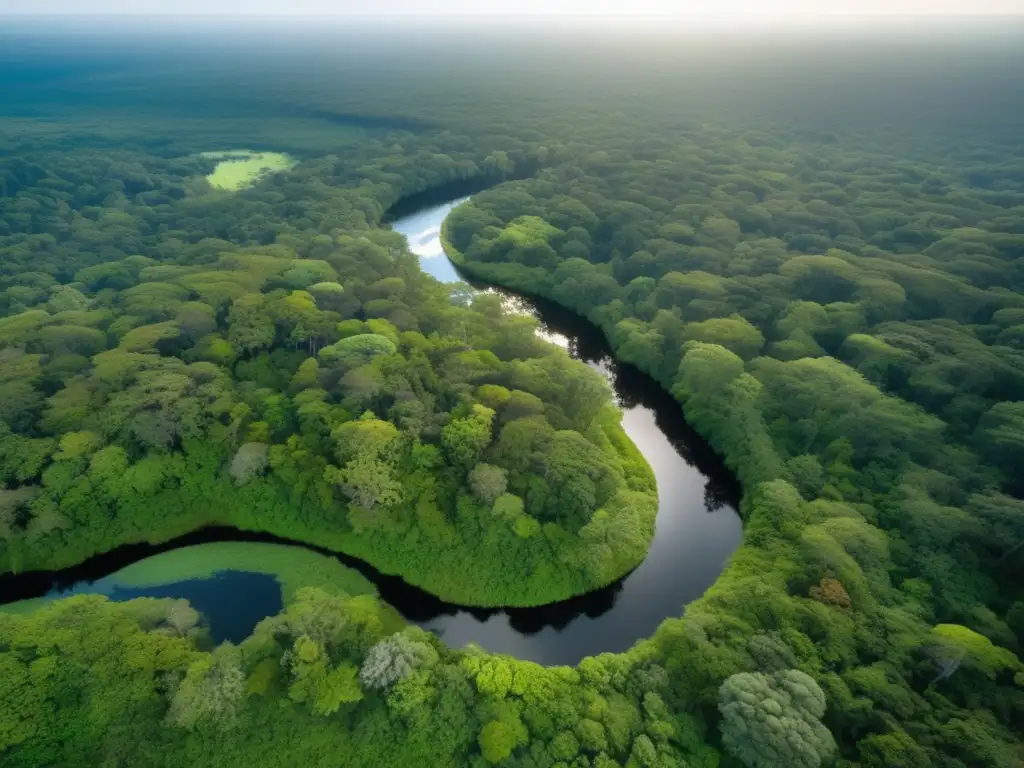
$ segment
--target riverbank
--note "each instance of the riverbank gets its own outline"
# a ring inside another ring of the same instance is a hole
[[[637,534],[614,553],[601,562],[615,566],[602,571],[588,570],[585,554],[524,575],[520,581],[505,581],[503,569],[514,568],[520,553],[510,552],[485,541],[483,550],[462,547],[462,539],[429,541],[430,556],[418,556],[425,548],[418,539],[375,531],[358,531],[346,522],[346,508],[335,501],[326,507],[313,507],[309,497],[295,504],[290,490],[269,478],[258,478],[240,488],[220,474],[220,467],[229,457],[217,455],[213,445],[193,446],[182,455],[178,488],[146,498],[139,508],[116,511],[117,531],[93,531],[89,539],[69,538],[56,548],[53,541],[28,542],[13,550],[8,544],[0,553],[0,574],[28,573],[25,582],[61,581],[61,571],[73,571],[78,566],[122,547],[137,552],[139,560],[152,554],[144,545],[158,547],[209,528],[233,528],[242,533],[268,534],[283,543],[296,544],[346,558],[345,565],[360,569],[374,582],[397,579],[416,591],[419,600],[433,598],[455,610],[462,608],[491,608],[543,606],[590,592],[615,582],[641,562],[653,533],[656,505],[652,478],[615,418],[601,418],[599,429],[609,450],[616,452],[629,472],[619,519],[634,521]],[[392,582],[389,587],[395,595],[404,591]],[[120,568],[128,563],[114,556]]]
[[[633,488],[655,487],[643,457],[648,456],[655,469],[661,504],[648,512],[648,532],[627,541],[620,536],[609,540],[606,551],[619,557],[622,573],[606,571],[609,586],[565,600],[547,600],[535,607],[487,608],[448,592],[437,598],[430,579],[438,576],[437,561],[425,561],[423,579],[411,574],[392,549],[367,546],[353,532],[304,527],[310,510],[297,516],[287,514],[287,501],[278,507],[254,498],[244,498],[237,512],[228,513],[239,499],[227,488],[213,500],[188,503],[189,511],[208,510],[207,517],[195,517],[182,529],[181,508],[171,511],[172,498],[160,523],[178,525],[155,537],[153,528],[138,532],[137,541],[166,541],[207,524],[235,526],[241,538],[251,538],[257,530],[280,536],[279,541],[300,544],[326,554],[342,551],[345,565],[356,568],[377,585],[383,599],[396,607],[404,617],[440,634],[455,647],[470,643],[546,663],[573,663],[586,655],[626,649],[709,587],[740,539],[740,528],[731,499],[730,482],[714,457],[678,415],[676,403],[643,375],[608,358],[600,332],[580,317],[516,299],[518,310],[538,315],[542,338],[552,338],[609,380],[626,411],[622,423],[603,422],[609,443],[625,464],[638,468]],[[438,222],[420,222],[440,236],[450,207],[437,207]],[[481,570],[472,561],[459,581],[476,586]],[[537,572],[532,578],[550,583],[550,573]],[[68,549],[60,556],[79,562]],[[238,490],[251,497],[254,486]],[[657,514],[657,533],[652,529]],[[230,535],[226,528],[217,535]]]

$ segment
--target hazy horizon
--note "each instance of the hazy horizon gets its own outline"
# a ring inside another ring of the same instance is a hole
[[[449,17],[336,17],[318,22],[300,14],[284,19],[255,16],[21,16],[0,24],[0,67],[14,76],[0,79],[0,114],[43,115],[77,104],[107,110],[189,110],[193,113],[276,114],[289,109],[313,116],[363,114],[432,120],[437,106],[452,98],[463,107],[472,94],[469,114],[509,110],[507,121],[549,99],[584,110],[622,111],[647,110],[656,102],[675,119],[726,111],[839,131],[857,123],[869,132],[896,121],[918,133],[930,132],[938,125],[958,125],[966,135],[981,130],[1016,138],[1024,106],[1018,72],[1024,71],[1024,17],[1010,21],[983,16],[880,19],[864,16],[815,25],[809,17],[789,24],[643,24],[595,23],[599,17],[470,16],[460,21]],[[78,10],[98,9],[102,3],[94,2]]]
[[[745,26],[756,25],[783,26],[813,23],[854,23],[867,20],[986,18],[999,17],[1024,17],[1024,0],[817,0],[719,0],[713,4],[695,0],[496,0],[485,4],[468,0],[377,0],[372,3],[320,0],[34,0],[30,5],[20,0],[0,0],[0,15],[28,17],[132,16],[191,16],[245,18],[289,18],[368,19],[392,17],[490,19],[570,18],[577,21],[622,19],[640,22],[724,23]]]

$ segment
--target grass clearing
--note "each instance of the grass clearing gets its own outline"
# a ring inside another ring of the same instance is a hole
[[[234,192],[250,187],[267,176],[293,168],[297,161],[286,154],[271,152],[257,152],[249,150],[232,150],[219,152],[201,152],[202,157],[219,161],[213,172],[206,177],[208,183],[215,189]]]

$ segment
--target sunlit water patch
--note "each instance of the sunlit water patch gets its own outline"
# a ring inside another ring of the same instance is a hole
[[[464,197],[442,204],[433,206],[397,220],[392,225],[393,229],[405,236],[409,245],[409,251],[420,258],[420,263],[423,270],[443,282],[457,282],[464,279],[446,255],[441,238],[442,224],[450,211],[471,198]],[[507,312],[537,317],[537,312],[530,302],[511,293],[493,288],[480,288],[479,290],[501,296],[503,307]],[[569,347],[569,338],[541,323],[537,330],[538,336],[565,349]]]
[[[409,250],[420,258],[422,269],[443,282],[454,282],[462,279],[446,256],[440,237],[441,233],[441,225],[450,210],[470,198],[466,197],[427,208],[393,222],[393,228],[405,236],[409,244]]]

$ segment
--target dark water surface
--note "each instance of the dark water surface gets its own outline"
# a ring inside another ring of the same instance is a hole
[[[434,632],[453,648],[475,643],[487,650],[547,664],[574,664],[586,656],[624,650],[653,632],[664,618],[680,616],[686,604],[701,596],[718,576],[742,537],[741,523],[736,508],[740,489],[721,461],[684,421],[679,405],[656,382],[632,366],[615,361],[601,332],[586,320],[548,301],[498,290],[510,308],[533,314],[541,321],[540,334],[607,377],[623,411],[623,427],[651,465],[657,481],[659,505],[655,537],[645,561],[629,575],[606,588],[572,599],[535,608],[477,609],[453,605],[353,558],[306,545],[306,549],[337,557],[344,565],[357,569],[375,584],[382,599],[394,606],[406,619]],[[213,541],[290,542],[270,535],[211,527],[160,545],[127,545],[61,572],[0,575],[0,604],[38,597],[54,598],[76,593],[100,593],[119,601],[139,597],[187,598],[205,617],[215,641],[241,641],[262,618],[277,613],[282,607],[280,585],[272,575],[222,570],[212,577],[137,588],[118,587],[117,572],[160,552]],[[392,228],[405,235],[425,270],[446,283],[462,279],[439,245],[440,226],[450,210],[465,199],[466,189],[450,190],[459,198],[439,203],[437,190],[420,194],[413,202],[427,207],[415,211],[408,198],[393,209],[406,215],[393,218]]]
[[[162,585],[139,587],[116,587],[105,593],[113,601],[125,601],[140,597],[185,599],[203,616],[215,643],[227,641],[238,644],[251,634],[257,623],[268,616],[277,614],[283,607],[279,581],[269,574],[230,570],[224,570],[208,578],[179,581]]]
[[[634,367],[615,360],[602,333],[584,318],[543,299],[496,291],[510,298],[509,304],[534,313],[541,322],[541,334],[607,377],[623,410],[623,427],[654,469],[659,493],[659,509],[655,536],[647,558],[636,570],[614,585],[576,599],[538,608],[501,611],[465,611],[431,618],[407,613],[424,627],[435,631],[451,646],[458,647],[473,642],[492,651],[549,664],[575,663],[587,655],[625,650],[642,637],[649,636],[664,618],[680,616],[685,605],[703,594],[721,573],[726,561],[741,541],[742,529],[737,509],[739,490],[735,480],[707,444],[685,423],[679,404],[654,381]],[[439,240],[440,227],[449,211],[466,198],[437,204],[436,198],[421,200],[428,207],[394,220],[391,227],[405,235],[426,272],[446,282],[463,279],[444,253]],[[395,605],[404,614],[408,606]]]
[[[122,568],[151,556],[155,547],[129,547],[94,559],[62,575],[36,573],[0,576],[0,603],[42,597],[48,600],[82,594],[101,594],[116,602],[145,597],[154,598],[185,599],[200,613],[213,641],[239,643],[250,635],[257,623],[268,616],[277,614],[283,606],[280,584],[273,575],[237,570],[221,570],[208,577],[179,580],[155,585],[133,586],[121,583],[119,576]],[[131,558],[131,551],[148,553],[140,557]]]

